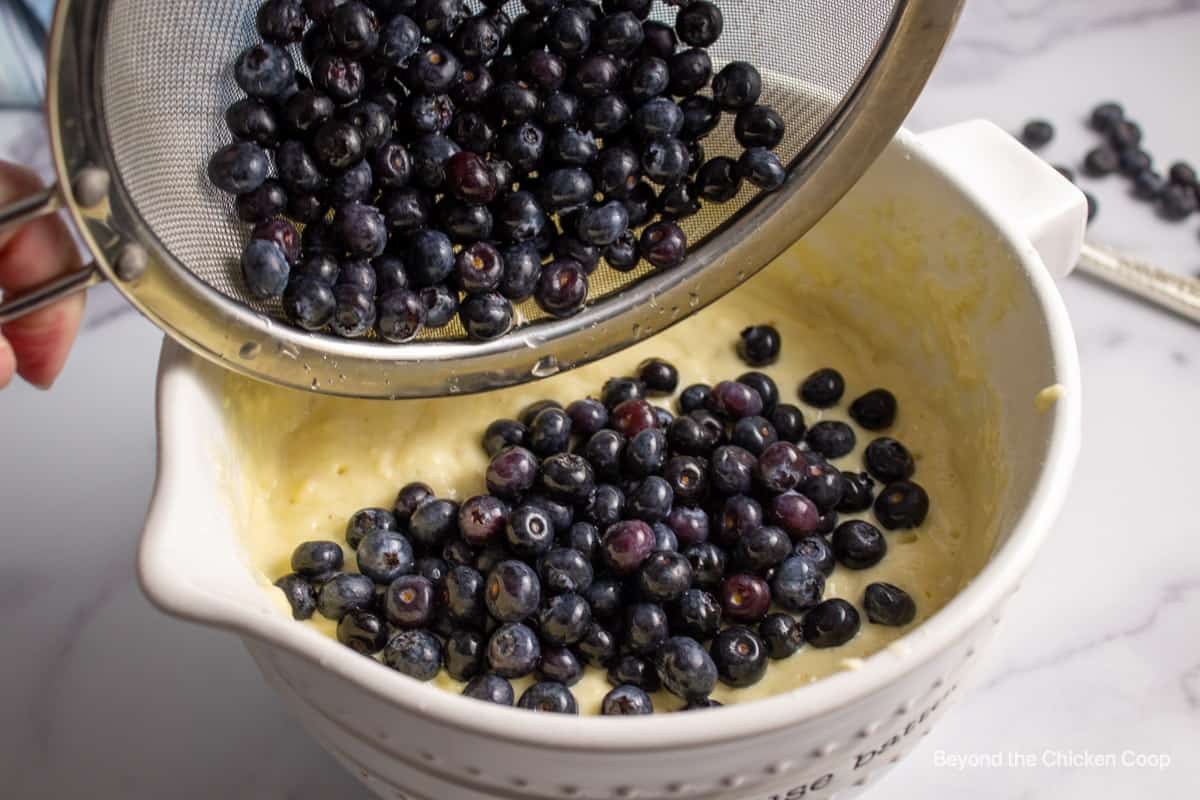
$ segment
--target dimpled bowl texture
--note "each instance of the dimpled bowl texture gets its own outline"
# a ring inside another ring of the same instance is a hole
[[[918,374],[962,440],[957,468],[975,498],[967,535],[991,537],[996,543],[985,567],[947,606],[911,633],[847,670],[783,695],[722,709],[638,718],[582,718],[524,712],[468,700],[407,678],[278,613],[239,545],[239,467],[222,413],[223,372],[168,342],[163,350],[159,388],[159,474],[140,553],[140,576],[147,596],[170,614],[240,634],[267,680],[312,735],[378,796],[408,800],[484,800],[492,798],[787,800],[854,796],[912,750],[951,703],[986,644],[1062,503],[1078,449],[1080,392],[1074,340],[1056,289],[1036,251],[1012,221],[996,217],[965,176],[947,173],[916,137],[902,132],[866,176],[823,222],[789,252],[796,281],[813,303],[825,304],[878,344],[878,358],[897,360]]]

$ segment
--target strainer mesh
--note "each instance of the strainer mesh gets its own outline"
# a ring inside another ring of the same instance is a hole
[[[237,261],[249,231],[234,215],[232,199],[212,188],[204,172],[210,155],[230,140],[223,118],[224,110],[242,95],[232,75],[232,61],[243,48],[258,40],[254,20],[259,0],[206,0],[202,3],[165,4],[151,0],[109,0],[99,67],[104,119],[119,179],[145,222],[166,249],[199,279],[231,298],[276,317],[282,313],[278,303],[261,303],[247,298]],[[800,159],[868,67],[900,6],[899,0],[717,0],[725,19],[724,35],[709,51],[716,68],[736,58],[753,62],[764,75],[763,102],[774,106],[787,122],[787,133],[777,152],[785,164]],[[752,186],[726,204],[709,204],[683,224],[693,251],[703,246],[705,238],[758,195]],[[649,267],[623,274],[602,265],[591,277],[590,303],[622,290],[650,271]],[[732,117],[728,115],[704,143],[707,157],[741,153],[732,133]],[[426,335],[443,339],[465,335],[456,321],[450,326]],[[677,9],[659,1],[653,16],[670,24]],[[545,316],[531,301],[518,309],[526,321],[535,321]],[[523,8],[513,1],[506,8],[514,16]]]

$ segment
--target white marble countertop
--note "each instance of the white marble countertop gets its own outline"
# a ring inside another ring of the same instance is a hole
[[[363,796],[360,787],[288,718],[235,638],[163,617],[140,595],[132,560],[154,474],[153,381],[160,334],[128,310],[109,288],[92,294],[84,335],[55,391],[45,394],[21,385],[0,395],[0,641],[4,641],[0,688],[0,769],[7,797],[345,798]],[[1008,612],[997,641],[962,702],[870,797],[1085,798],[1132,796],[1195,798],[1200,777],[1200,528],[1191,513],[1200,438],[1200,330],[1076,277],[1062,285],[1078,337],[1086,388],[1083,455],[1064,517]],[[1149,149],[1164,163],[1182,157],[1200,163],[1200,108],[1193,85],[1200,68],[1200,3],[1188,0],[971,0],[959,31],[909,124],[919,130],[981,115],[1014,130],[1029,116],[1045,116],[1059,128],[1047,156],[1074,166],[1093,138],[1081,120],[1097,100],[1120,99],[1146,130]],[[1126,195],[1124,181],[1084,181],[1102,203],[1092,236],[1183,273],[1200,270],[1200,217],[1172,226]],[[37,115],[0,115],[0,156],[46,168],[43,132]],[[947,766],[948,758],[998,753],[1035,753],[1036,767]],[[1089,757],[1127,752],[1169,756],[1167,767],[1088,766]]]

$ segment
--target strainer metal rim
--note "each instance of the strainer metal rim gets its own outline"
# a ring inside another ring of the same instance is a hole
[[[108,1],[59,0],[48,50],[47,108],[53,155],[68,207],[102,271],[140,312],[193,352],[238,372],[282,385],[337,395],[372,398],[422,397],[486,391],[546,377],[616,352],[668,327],[717,300],[764,267],[821,218],[858,180],[895,134],[926,81],[952,29],[964,0],[900,0],[892,24],[858,83],[794,167],[782,192],[762,197],[720,229],[679,268],[655,274],[565,320],[542,321],[493,342],[420,342],[402,345],[340,339],[302,332],[245,306],[194,278],[143,222],[120,179],[105,126],[96,64]],[[70,188],[81,171],[99,166],[112,177],[106,199],[85,208]],[[148,258],[135,274],[116,266],[138,247]],[[805,191],[788,191],[801,183]]]

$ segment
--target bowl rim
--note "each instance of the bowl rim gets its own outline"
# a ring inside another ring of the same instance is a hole
[[[1024,271],[1046,324],[1045,331],[1056,381],[1066,393],[1050,410],[1049,446],[1035,488],[1013,524],[1010,537],[971,580],[939,611],[895,643],[864,659],[858,669],[845,670],[781,694],[704,713],[651,715],[634,719],[539,714],[536,725],[512,725],[519,710],[479,702],[412,679],[369,660],[311,629],[280,615],[247,608],[196,587],[190,570],[185,581],[167,546],[172,528],[168,515],[176,496],[186,493],[186,482],[178,478],[195,469],[181,448],[170,446],[180,422],[174,408],[208,381],[195,368],[201,361],[167,338],[159,363],[157,410],[158,474],[139,551],[138,574],[144,593],[167,614],[255,638],[327,669],[387,704],[451,728],[513,744],[528,744],[555,751],[646,752],[717,743],[744,736],[758,736],[824,716],[879,692],[964,639],[992,608],[1014,593],[1064,503],[1079,450],[1081,430],[1080,370],[1074,336],[1061,295],[1033,246],[1012,220],[999,218],[990,211],[981,191],[961,176],[945,170],[915,135],[902,130],[888,149],[900,148],[909,161],[962,196],[964,208],[995,229],[1016,257],[1013,267]]]

